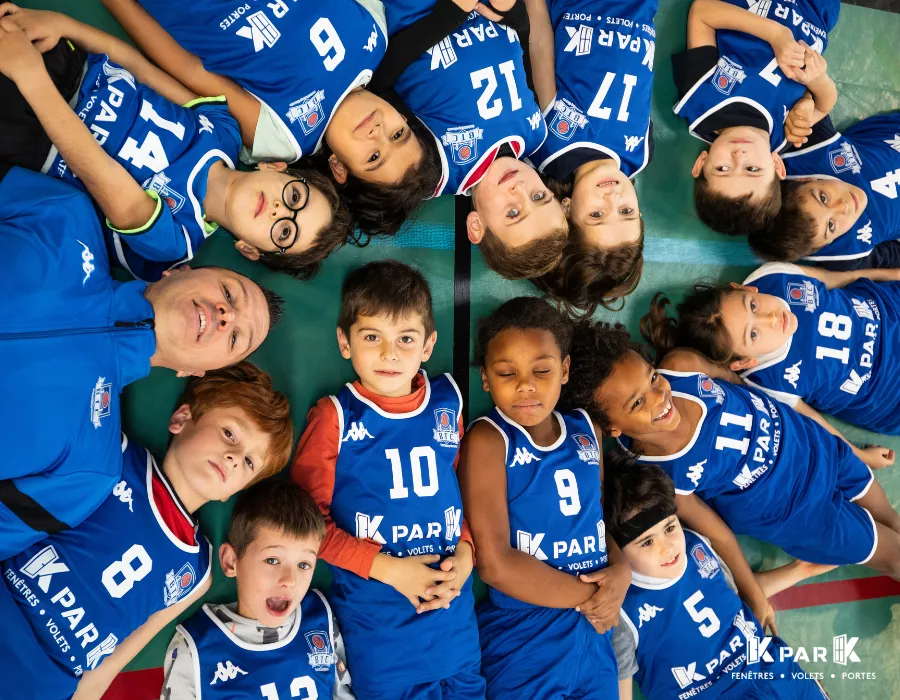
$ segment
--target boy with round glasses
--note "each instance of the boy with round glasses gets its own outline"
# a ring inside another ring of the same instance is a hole
[[[332,183],[316,172],[290,170],[284,162],[260,163],[256,171],[243,172],[235,170],[241,143],[239,128],[222,97],[198,97],[154,66],[133,48],[107,34],[57,13],[21,9],[11,3],[0,4],[0,85],[4,96],[0,110],[0,175],[16,165],[43,172],[87,189],[104,215],[109,256],[139,279],[156,281],[166,269],[191,260],[199,246],[221,227],[234,233],[237,250],[246,257],[301,278],[313,276],[323,258],[343,243],[350,228],[349,216]]]

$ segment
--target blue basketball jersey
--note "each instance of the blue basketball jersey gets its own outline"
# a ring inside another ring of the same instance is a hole
[[[170,102],[148,87],[137,82],[131,74],[104,55],[90,55],[74,109],[103,149],[118,161],[142,187],[157,194],[172,213],[164,231],[155,232],[151,242],[106,230],[112,256],[136,277],[148,281],[158,280],[165,269],[191,259],[198,248],[218,226],[206,222],[203,205],[208,171],[212,164],[220,160],[233,170],[242,143],[238,125],[228,111],[224,98],[199,99],[183,107]],[[56,150],[47,170],[48,174],[85,188]]]
[[[2,563],[3,581],[52,665],[76,677],[96,667],[153,614],[185,599],[209,577],[211,546],[196,528],[196,545],[185,544],[172,533],[159,514],[151,492],[154,477],[160,480],[180,509],[176,495],[149,452],[123,438],[122,477],[104,503],[78,527],[55,534]],[[15,697],[30,697],[28,686],[16,689]],[[34,659],[33,673],[40,673],[42,659]]]
[[[522,51],[517,33],[502,25],[496,24],[473,12],[461,27],[414,61],[398,79],[395,89],[406,104],[424,123],[436,138],[443,173],[434,194],[467,194],[479,181],[495,158],[501,144],[509,143],[517,158],[532,155],[546,138],[546,127],[535,98],[527,84]]]
[[[648,163],[651,153],[650,115],[655,41],[654,18],[659,0],[615,0],[598,5],[590,0],[551,0],[549,5],[555,38],[555,69],[557,93],[555,100],[545,111],[548,132],[547,139],[532,159],[542,172],[559,157],[578,149],[596,152],[598,158],[611,157],[628,177],[636,176]]]
[[[829,289],[815,278],[805,276],[797,266],[781,263],[768,263],[752,274],[744,283],[783,300],[785,308],[797,317],[797,330],[784,347],[759,359],[758,365],[741,373],[744,380],[790,405],[802,399],[817,409],[880,433],[897,434],[900,429],[894,386],[896,377],[900,371],[900,358],[894,350],[900,347],[897,328],[900,321],[900,282],[875,283],[863,278],[843,288]]]
[[[295,613],[294,625],[286,637],[273,643],[250,644],[235,636],[208,605],[178,627],[191,651],[194,663],[196,697],[204,700],[244,698],[318,698],[330,700],[335,682],[335,663],[333,623],[331,610],[325,598],[319,591],[312,588],[302,600]]]
[[[138,0],[151,15],[186,49],[200,58],[207,70],[231,78],[270,109],[280,120],[285,135],[295,148],[293,161],[317,151],[334,111],[351,90],[367,83],[386,51],[386,38],[371,13],[355,0],[300,0],[269,2],[261,0],[206,0],[186,3],[180,0]]]
[[[462,409],[461,394],[449,374],[430,382],[423,370],[427,388],[421,407],[406,414],[390,414],[357,393],[351,383],[331,398],[337,409],[341,437],[330,514],[338,528],[381,544],[381,552],[396,557],[437,554],[443,558],[453,555],[461,535],[462,503],[454,466],[459,444],[459,419]],[[346,640],[348,659],[357,686],[418,684],[448,677],[480,660],[471,578],[450,607],[418,615],[407,599],[390,586],[334,566],[330,596]],[[426,663],[421,660],[422,649],[440,650]]]
[[[707,117],[731,104],[743,103],[754,107],[768,121],[771,149],[776,152],[785,146],[784,121],[791,108],[805,93],[806,87],[786,77],[778,66],[771,46],[766,42],[747,33],[719,29],[716,33],[719,56],[718,64],[709,70],[674,107],[674,112],[686,120],[691,134],[697,138],[704,139],[695,129]],[[723,0],[728,3],[774,21],[790,29],[797,41],[804,41],[819,53],[823,53],[828,44],[828,34],[837,22],[840,6],[839,0],[793,0],[789,3],[784,0],[749,3],[745,0]]]
[[[868,204],[850,230],[807,258],[820,262],[864,258],[879,243],[900,238],[900,198],[897,193],[900,182],[900,111],[894,113],[870,117],[852,126],[843,134],[839,133],[819,144],[783,155],[785,164],[790,179],[804,177],[835,178],[859,187],[864,190],[868,198]]]
[[[784,674],[782,683],[792,683],[791,674],[803,671],[790,657],[782,661],[779,649],[783,644],[779,638],[765,639],[764,631],[750,609],[728,585],[717,556],[703,539],[693,531],[685,530],[686,554],[683,574],[672,580],[653,578],[634,573],[622,607],[621,616],[634,639],[638,670],[634,677],[644,695],[651,700],[695,697],[718,698],[744,683],[733,675],[743,673],[772,673],[775,680]],[[766,681],[778,685],[779,680]]]
[[[604,568],[608,563],[601,490],[598,442],[588,415],[581,408],[564,414],[553,412],[561,431],[559,439],[552,445],[545,447],[535,444],[524,428],[495,408],[488,415],[480,419],[494,426],[503,436],[506,447],[506,464],[508,507],[511,546],[549,565],[574,576]],[[488,589],[491,602],[500,607],[531,607],[494,589]]]

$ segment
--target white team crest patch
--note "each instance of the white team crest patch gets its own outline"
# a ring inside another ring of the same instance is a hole
[[[186,563],[178,572],[177,574],[172,570],[166,574],[165,579],[164,598],[165,606],[169,607],[180,601],[183,598],[192,590],[196,580],[196,574],[190,563]]]
[[[787,286],[787,302],[792,305],[805,307],[807,312],[814,312],[818,305],[819,300],[817,288],[808,279],[801,282],[789,282]]]
[[[449,146],[452,161],[458,165],[464,165],[473,161],[478,157],[478,143],[483,137],[483,130],[472,125],[450,128],[440,139],[445,148]]]
[[[583,462],[594,465],[599,465],[599,451],[592,437],[586,434],[573,434],[572,438],[575,442],[577,446],[578,454],[579,459]]]
[[[743,71],[742,66],[725,56],[721,56],[717,64],[716,70],[712,78],[712,83],[719,92],[725,95],[730,95],[735,85],[743,82],[747,74]]]
[[[143,182],[142,187],[143,189],[156,192],[167,205],[173,214],[177,213],[183,206],[186,200],[185,197],[168,186],[171,180],[164,172],[159,172],[154,175]]]
[[[698,378],[698,392],[701,397],[715,398],[717,404],[722,404],[725,399],[725,390],[710,378],[702,374]]]
[[[434,440],[444,447],[456,448],[459,444],[459,437],[455,411],[451,409],[439,408],[434,411],[435,423],[434,435]]]
[[[862,161],[856,148],[847,141],[842,141],[838,148],[829,151],[829,162],[836,175],[845,172],[850,171],[855,174],[860,174],[862,167]]]
[[[290,103],[289,109],[286,115],[291,123],[299,122],[304,134],[308,135],[318,128],[325,118],[324,110],[322,104],[325,98],[324,90],[318,90]]]
[[[566,99],[556,101],[553,107],[554,113],[548,127],[556,136],[563,140],[570,141],[578,129],[583,128],[589,123],[581,110],[574,104]]]
[[[305,633],[305,637],[310,650],[308,654],[309,663],[313,670],[321,672],[328,671],[335,662],[335,658],[328,635],[323,631],[317,630]]]
[[[707,579],[711,579],[721,570],[718,562],[705,548],[703,544],[699,543],[691,547],[691,556],[695,563],[702,578]]]
[[[91,400],[91,421],[95,429],[100,428],[102,424],[102,418],[110,416],[111,410],[111,383],[106,381],[105,377],[99,377],[92,391]]]

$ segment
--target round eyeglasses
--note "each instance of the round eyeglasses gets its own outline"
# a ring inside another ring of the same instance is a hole
[[[309,186],[305,178],[299,176],[284,185],[281,197],[283,203],[291,213],[291,216],[277,219],[270,229],[270,239],[277,249],[276,255],[284,255],[295,243],[299,235],[299,228],[296,221],[297,214],[308,205],[310,192]]]

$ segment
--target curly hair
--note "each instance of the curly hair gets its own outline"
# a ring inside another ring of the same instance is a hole
[[[323,260],[330,254],[345,244],[352,227],[352,222],[349,209],[339,194],[333,181],[316,170],[310,169],[288,168],[285,173],[295,178],[300,177],[304,178],[310,187],[318,190],[327,200],[332,216],[331,221],[317,233],[310,248],[299,254],[277,254],[273,252],[261,252],[259,261],[271,270],[285,273],[297,279],[306,280],[313,278],[318,271]]]
[[[794,262],[815,252],[816,221],[802,206],[804,192],[802,188],[805,183],[790,181],[783,181],[780,186],[782,203],[780,210],[768,226],[749,234],[748,241],[751,248],[756,255],[769,261]]]
[[[641,334],[653,346],[658,360],[675,347],[688,347],[698,350],[712,362],[724,367],[735,357],[721,311],[725,298],[736,291],[730,287],[701,281],[694,284],[691,290],[681,303],[677,305],[678,320],[669,317],[666,310],[671,301],[661,292],[656,294],[651,302],[649,311],[640,321]]]
[[[598,397],[598,391],[630,350],[648,360],[646,347],[634,341],[622,323],[593,322],[584,320],[575,324],[570,352],[570,381],[563,386],[558,409],[565,411],[584,408],[603,430],[610,428],[610,420]]]
[[[563,358],[569,354],[573,328],[572,322],[545,300],[535,297],[516,297],[502,304],[488,316],[482,318],[478,321],[473,351],[473,366],[484,367],[488,345],[495,337],[505,330],[514,329],[528,330],[533,329],[545,330],[552,334]]]
[[[732,236],[747,236],[754,232],[766,229],[774,219],[781,207],[781,181],[774,175],[765,193],[758,195],[755,203],[753,194],[748,194],[735,199],[724,196],[713,190],[705,174],[701,171],[700,175],[694,180],[694,203],[697,214],[701,221],[713,230],[719,233]]]

